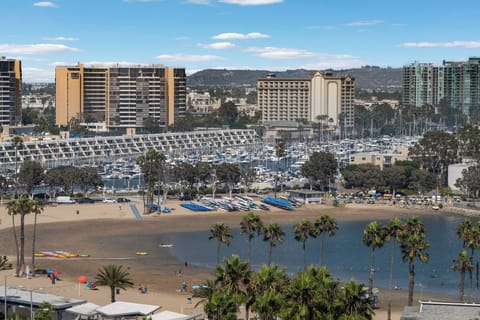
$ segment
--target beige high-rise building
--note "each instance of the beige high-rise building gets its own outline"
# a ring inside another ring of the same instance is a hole
[[[176,118],[183,116],[186,110],[186,74],[184,68],[168,68],[161,65],[141,66],[134,65],[124,66],[85,66],[79,63],[78,66],[56,67],[56,119],[57,125],[66,125],[73,117],[88,122],[106,122],[108,129],[121,130],[143,128],[147,119],[157,122],[163,129],[174,123]]]
[[[0,126],[15,126],[21,123],[21,118],[22,114],[21,109],[22,106],[21,91],[22,78],[21,61],[13,59],[8,59],[4,57],[0,57]]]
[[[331,128],[338,127],[353,128],[354,122],[354,78],[348,76],[335,76],[326,73],[316,72],[306,79],[300,78],[276,78],[273,74],[263,79],[257,79],[258,100],[257,101],[259,109],[262,114],[262,122],[266,124],[273,124],[283,122],[295,122],[301,119],[311,122],[317,122],[322,121]]]

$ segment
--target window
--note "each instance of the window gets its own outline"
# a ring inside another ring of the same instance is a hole
[[[71,75],[71,79],[79,79],[79,73],[77,72],[72,72]]]

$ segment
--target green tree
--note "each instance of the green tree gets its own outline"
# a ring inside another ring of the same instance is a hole
[[[35,316],[35,320],[49,320],[52,318],[52,314],[55,312],[53,305],[47,302],[41,302],[38,306],[38,312],[36,312]]]
[[[274,247],[279,243],[284,243],[284,239],[285,233],[282,227],[276,223],[270,223],[264,227],[263,232],[264,237],[263,240],[269,243],[269,260],[268,264],[270,265],[272,260],[272,253],[273,247]]]
[[[111,302],[115,302],[116,293],[116,289],[120,289],[125,290],[129,288],[133,287],[134,284],[130,278],[129,272],[122,267],[124,266],[113,264],[108,264],[110,265],[105,265],[100,269],[95,277],[96,284],[100,286],[107,286],[110,288]]]
[[[462,177],[456,180],[455,186],[457,187],[470,197],[477,198],[480,194],[480,165],[469,166],[467,169],[462,170]]]
[[[375,249],[380,248],[384,245],[385,239],[385,233],[384,229],[377,221],[373,221],[366,226],[363,232],[363,236],[362,240],[364,244],[371,249],[371,261],[369,273],[369,285],[368,292],[370,297],[373,297],[373,277],[375,269]]]
[[[204,301],[204,312],[208,315],[208,319],[215,320],[237,320],[238,307],[235,301],[232,296],[227,293],[220,290],[215,290],[210,298]]]
[[[406,186],[407,178],[406,171],[404,167],[396,165],[393,165],[395,166],[384,168],[383,171],[383,178],[384,184],[390,187],[391,189],[392,195],[395,196],[397,190]]]
[[[306,241],[307,241],[309,237],[316,238],[317,234],[314,226],[309,220],[303,219],[302,221],[298,223],[294,226],[293,231],[295,235],[294,237],[297,242],[301,242],[302,244],[303,253],[304,267],[304,271],[308,270],[307,269],[306,250]]]
[[[342,169],[341,170],[344,182],[346,188],[358,187],[364,190],[369,190],[383,184],[382,177],[382,173],[379,166],[371,164],[358,164],[360,165],[351,164]]]
[[[223,103],[217,111],[217,115],[219,120],[220,120],[221,124],[227,125],[231,125],[236,121],[239,114],[236,106],[234,102],[230,101],[228,102]]]
[[[252,309],[264,320],[276,320],[283,305],[282,292],[288,282],[287,276],[284,268],[280,268],[275,265],[263,265],[258,272],[253,272],[251,279],[251,284],[254,289],[255,299]]]
[[[251,262],[251,242],[256,235],[260,235],[262,233],[263,225],[262,221],[259,215],[254,213],[250,211],[242,217],[240,224],[240,234],[246,234],[248,237],[248,261]]]
[[[338,224],[336,220],[332,217],[328,215],[323,215],[315,221],[314,226],[315,231],[317,235],[321,239],[320,244],[320,249],[319,266],[322,267],[323,265],[323,260],[324,246],[325,236],[327,235],[330,237],[334,236],[338,228]]]
[[[233,236],[229,227],[223,223],[216,223],[210,227],[210,233],[209,240],[214,239],[218,240],[217,241],[217,264],[221,263],[220,262],[220,246],[222,243],[229,247],[230,241],[230,240]]]
[[[145,199],[145,193],[143,193],[144,199],[143,197],[144,207],[145,213],[151,213],[152,207],[154,197],[155,185],[164,178],[165,169],[165,161],[166,159],[164,154],[153,149],[148,149],[142,156],[138,157],[136,161],[139,166],[143,175],[144,183],[147,186],[146,197]]]
[[[338,168],[336,160],[332,153],[326,152],[313,152],[308,161],[303,164],[301,168],[301,173],[303,176],[308,178],[310,185],[310,190],[314,189],[313,188],[313,184],[320,184],[321,190],[325,190],[325,187],[335,182],[335,176]]]
[[[32,196],[35,187],[40,185],[44,178],[44,169],[40,163],[36,161],[30,161],[28,160],[23,162],[18,173],[17,177],[19,186],[23,187],[28,195]]]
[[[415,279],[415,264],[417,260],[423,263],[427,263],[429,260],[429,256],[427,250],[431,244],[426,239],[425,228],[422,222],[416,217],[409,217],[404,225],[400,243],[401,243],[402,260],[408,263],[409,278],[408,299],[408,306],[413,306],[413,298]]]
[[[344,312],[339,318],[339,320],[371,320],[374,314],[372,306],[373,304],[371,298],[366,298],[364,294],[364,288],[362,284],[357,284],[352,280],[344,283],[343,296],[343,306]]]
[[[41,203],[36,199],[32,200],[25,196],[10,201],[7,205],[7,210],[8,214],[12,217],[12,222],[13,234],[15,239],[17,259],[16,276],[19,276],[21,269],[23,273],[25,265],[25,217],[27,214],[34,213],[41,210]],[[20,230],[19,241],[17,238],[15,223],[15,217],[16,215],[20,216]]]
[[[13,148],[15,152],[15,183],[19,182],[18,181],[17,179],[18,167],[18,151],[23,149],[24,147],[23,139],[22,138],[18,136],[14,136],[12,139],[11,143]]]
[[[81,189],[84,196],[87,197],[88,191],[90,188],[95,189],[100,186],[103,186],[103,182],[101,177],[98,173],[95,167],[80,167],[77,168],[75,177],[76,183]]]
[[[465,296],[464,289],[465,291],[465,275],[468,270],[470,277],[470,290],[471,290],[472,276],[472,272],[474,267],[472,257],[469,257],[466,250],[464,250],[459,253],[457,258],[453,259],[453,263],[452,270],[459,272],[460,277],[459,288],[459,297],[460,301],[464,302]],[[471,291],[468,295],[471,297]]]
[[[238,164],[234,163],[222,163],[216,167],[216,173],[217,177],[220,181],[226,185],[229,191],[229,196],[232,197],[233,188],[239,183],[241,178],[240,171]]]
[[[33,235],[32,236],[32,266],[33,272],[36,268],[35,259],[36,244],[37,226],[37,216],[42,213],[44,209],[42,204],[39,199],[34,199],[32,203],[31,209],[31,213],[35,214],[34,215]],[[35,273],[32,274],[35,276]]]

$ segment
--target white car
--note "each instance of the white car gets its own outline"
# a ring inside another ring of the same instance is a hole
[[[103,203],[116,203],[117,201],[115,199],[105,198],[103,201]]]

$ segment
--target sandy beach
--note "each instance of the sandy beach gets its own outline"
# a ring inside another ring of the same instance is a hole
[[[101,287],[97,290],[86,290],[85,285],[79,286],[76,280],[81,274],[92,280],[102,265],[113,263],[122,265],[128,269],[136,287],[121,292],[117,297],[117,301],[125,301],[159,305],[161,309],[190,314],[202,313],[201,306],[194,309],[195,301],[188,303],[187,298],[191,297],[191,291],[183,292],[178,291],[184,281],[191,285],[212,277],[212,270],[191,266],[185,267],[183,262],[170,255],[168,250],[163,251],[160,265],[150,265],[147,257],[136,256],[134,252],[122,250],[122,236],[126,231],[133,235],[145,232],[156,233],[160,236],[172,232],[207,230],[213,223],[222,222],[236,228],[245,212],[227,213],[222,211],[202,213],[189,211],[180,206],[180,201],[168,200],[166,206],[176,209],[172,213],[146,216],[140,221],[136,220],[128,205],[98,203],[94,204],[78,204],[47,206],[37,220],[37,252],[41,250],[63,250],[76,253],[86,253],[91,256],[66,259],[61,259],[46,257],[36,257],[36,268],[49,268],[61,270],[60,281],[53,285],[46,276],[38,276],[31,279],[13,276],[14,270],[0,271],[0,279],[6,278],[9,287],[23,287],[30,290],[84,299],[101,306],[110,303],[109,288]],[[418,216],[444,213],[427,209],[410,209],[381,205],[351,204],[338,208],[326,205],[317,205],[311,204],[298,209],[293,212],[276,209],[266,212],[258,212],[264,222],[293,223],[303,218],[314,219],[323,214],[328,214],[340,221],[369,221],[409,216],[413,211]],[[9,261],[15,264],[15,248],[11,228],[11,218],[7,213],[6,206],[0,206],[0,254],[9,256]],[[405,290],[393,291],[393,319],[399,319],[407,299]],[[34,217],[30,215],[25,217],[26,225],[26,263],[31,265],[31,230]],[[375,310],[375,319],[386,319],[386,305],[388,298],[388,290],[381,290],[380,299],[380,308]],[[454,298],[434,294],[422,293],[422,298],[417,295],[413,299],[450,300]],[[149,285],[147,294],[140,293],[137,288],[143,284]],[[135,203],[142,213],[141,200],[136,198]]]

